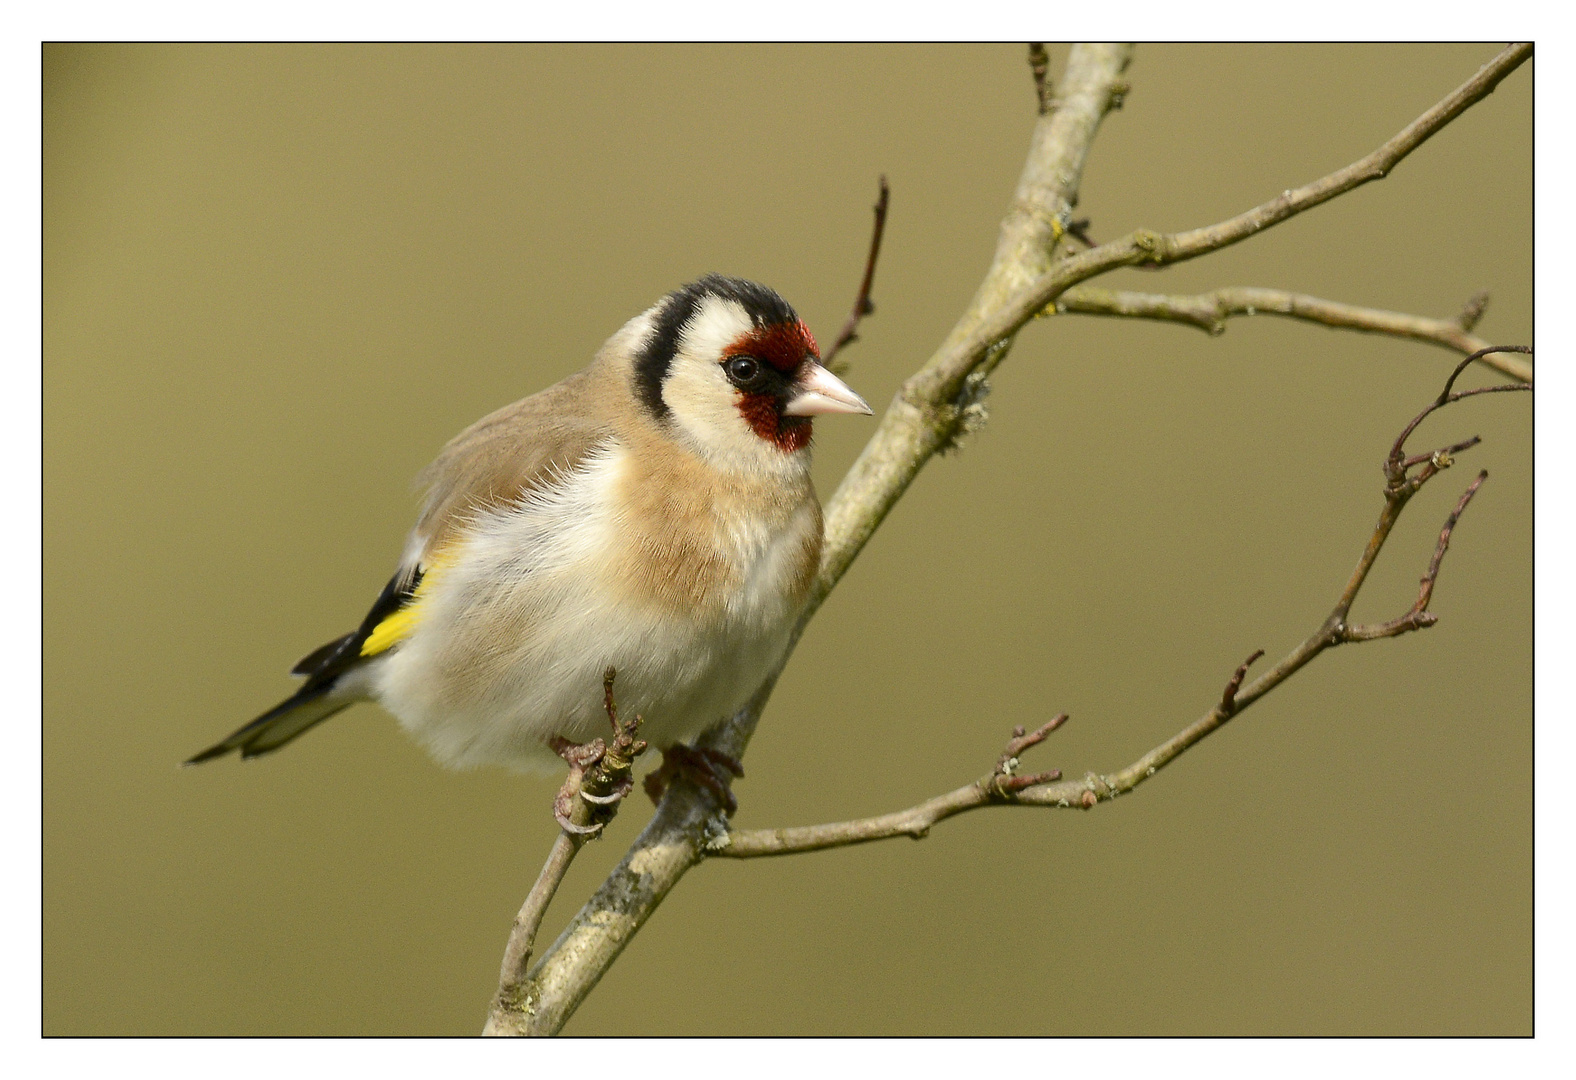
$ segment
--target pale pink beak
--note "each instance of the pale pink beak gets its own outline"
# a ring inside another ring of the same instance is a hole
[[[827,414],[857,414],[872,415],[873,411],[866,401],[817,361],[811,359],[801,366],[793,385],[795,392],[781,410],[785,416],[811,416]]]

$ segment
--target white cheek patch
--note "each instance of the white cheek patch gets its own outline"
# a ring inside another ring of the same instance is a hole
[[[754,330],[753,321],[737,303],[708,296],[685,327],[663,386],[663,398],[680,433],[688,443],[716,467],[731,470],[795,471],[804,468],[799,454],[787,454],[755,433],[738,410],[739,393],[724,374],[720,362],[724,349]]]

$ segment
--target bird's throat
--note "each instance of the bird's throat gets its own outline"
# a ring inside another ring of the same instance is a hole
[[[782,399],[773,394],[751,394],[740,391],[738,395],[737,408],[741,415],[757,435],[787,453],[797,452],[809,445],[812,435],[812,423],[809,417],[784,416],[781,411]]]

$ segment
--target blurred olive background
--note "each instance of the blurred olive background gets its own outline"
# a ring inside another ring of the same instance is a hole
[[[44,1028],[65,1033],[473,1033],[480,1030],[509,924],[551,841],[553,779],[439,770],[374,706],[359,706],[265,761],[175,767],[291,690],[290,663],[358,622],[392,567],[414,512],[413,475],[470,420],[579,369],[608,334],[670,289],[711,269],[768,281],[829,341],[857,287],[879,173],[893,184],[892,213],[874,298],[848,380],[879,407],[945,335],[987,266],[1036,118],[1023,45],[967,47],[63,46],[44,49]],[[1531,412],[1528,398],[1504,394],[1460,406],[1424,427],[1416,446],[1486,439],[1409,507],[1354,614],[1371,621],[1406,610],[1447,510],[1479,466],[1493,474],[1455,534],[1426,633],[1334,651],[1130,797],[1091,813],[991,810],[945,823],[927,840],[696,869],[662,907],[566,1029],[570,1033],[1529,1033],[1531,1025]],[[1258,646],[1280,656],[1327,614],[1380,510],[1381,457],[1455,362],[1445,350],[1266,318],[1234,320],[1227,334],[1068,316],[1032,323],[995,379],[990,423],[961,453],[928,466],[813,624],[781,682],[738,785],[741,826],[801,824],[897,809],[981,775],[1015,724],[1074,718],[1025,764],[1077,774],[1121,767],[1207,710],[1237,662]],[[1212,223],[1363,156],[1474,72],[1499,46],[1140,47],[1125,108],[1105,120],[1078,208],[1096,238]],[[1106,283],[1174,292],[1250,283],[1442,317],[1491,288],[1484,337],[1531,342],[1531,65],[1379,182],[1209,259]],[[637,800],[574,866],[540,939],[550,941],[650,815]],[[817,424],[817,485],[827,498],[875,424],[839,417]]]

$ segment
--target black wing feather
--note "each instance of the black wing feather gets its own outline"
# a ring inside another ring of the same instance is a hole
[[[361,660],[361,648],[378,625],[410,600],[420,583],[424,572],[418,569],[411,573],[398,572],[387,583],[357,630],[320,647],[298,662],[291,674],[307,675],[307,686],[322,685],[332,681]]]

